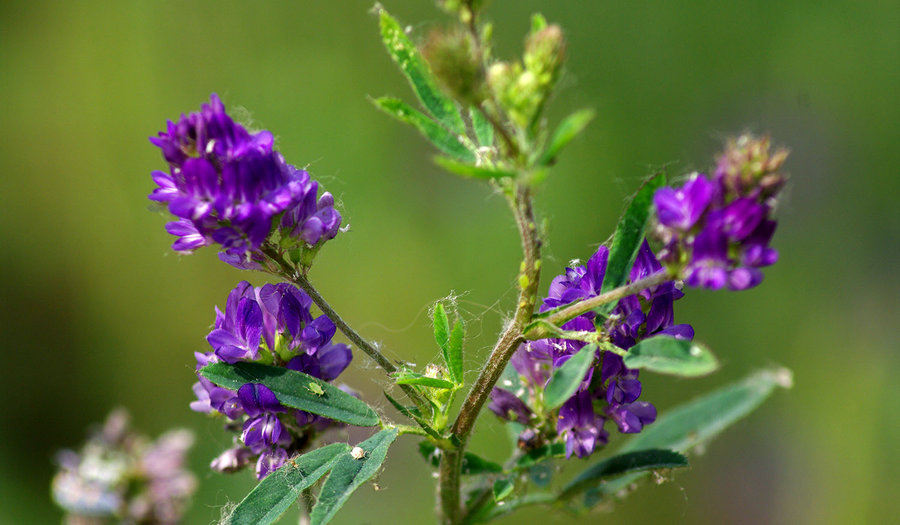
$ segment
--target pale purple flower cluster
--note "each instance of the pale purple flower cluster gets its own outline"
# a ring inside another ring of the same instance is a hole
[[[726,287],[732,290],[741,290],[757,286],[764,279],[760,268],[774,264],[779,255],[769,244],[777,224],[772,217],[775,199],[785,180],[778,172],[787,155],[786,151],[769,152],[769,141],[745,135],[729,143],[725,152],[720,157],[712,180],[703,174],[694,174],[680,189],[660,188],[654,196],[657,224],[654,233],[665,244],[660,258],[683,274],[687,285],[715,289]]]
[[[621,433],[636,433],[656,419],[656,410],[650,403],[639,401],[641,386],[637,371],[626,368],[621,357],[609,351],[597,352],[594,366],[589,369],[576,393],[561,406],[557,414],[538,414],[540,394],[553,372],[587,344],[581,341],[566,339],[544,339],[521,344],[510,362],[521,378],[522,387],[515,392],[497,387],[492,392],[489,408],[502,418],[523,424],[525,429],[520,436],[520,446],[527,448],[541,446],[545,441],[557,438],[564,440],[567,456],[585,457],[608,441],[608,433],[603,427],[608,420],[613,421]],[[643,339],[661,334],[690,339],[694,336],[690,325],[674,325],[673,301],[684,295],[669,281],[620,300],[606,321],[599,321],[596,314],[590,311],[563,324],[562,330],[592,332],[600,328],[617,347],[627,350]],[[575,266],[553,280],[540,310],[547,311],[566,304],[598,295],[605,275],[609,250],[602,245],[584,266]],[[629,276],[632,282],[659,271],[662,267],[644,240]]]
[[[337,327],[325,314],[315,318],[310,313],[311,299],[306,293],[287,283],[269,284],[256,288],[244,281],[229,293],[224,313],[217,308],[214,328],[206,338],[213,351],[196,354],[198,371],[208,364],[218,362],[258,361],[302,372],[326,381],[332,381],[348,366],[352,358],[350,347],[342,343],[331,343]],[[280,404],[271,390],[264,385],[247,383],[235,391],[217,386],[198,374],[199,381],[193,387],[197,400],[191,403],[191,408],[199,412],[223,414],[228,420],[228,427],[241,431],[235,447],[228,450],[212,462],[212,469],[233,472],[256,461],[256,476],[261,479],[282,465],[292,453],[297,452],[310,442],[314,434],[337,423],[306,412],[287,408]]]
[[[221,100],[213,93],[208,104],[202,105],[200,112],[183,115],[177,123],[168,122],[167,130],[149,140],[160,148],[169,166],[169,172],[153,171],[153,179],[158,186],[148,197],[152,200],[167,204],[169,211],[179,219],[166,224],[167,232],[178,237],[172,248],[180,252],[190,252],[200,247],[215,244],[221,245],[220,258],[240,268],[256,268],[262,257],[258,248],[277,230],[282,248],[314,246],[336,236],[342,219],[334,207],[334,198],[327,192],[317,199],[318,183],[312,180],[306,171],[287,164],[281,154],[273,148],[273,135],[266,130],[251,134],[227,114]]]
[[[60,471],[53,480],[52,489],[54,499],[67,513],[67,522],[175,524],[179,522],[196,487],[196,480],[184,467],[186,453],[193,443],[193,435],[187,430],[170,431],[152,442],[128,429],[128,415],[122,409],[112,412],[103,427],[92,433],[80,452],[65,450],[58,455]]]

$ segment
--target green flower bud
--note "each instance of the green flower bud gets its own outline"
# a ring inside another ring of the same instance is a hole
[[[484,80],[481,61],[478,50],[470,34],[459,29],[449,31],[441,30],[432,30],[421,52],[428,62],[436,77],[447,92],[462,103],[468,105],[479,105],[484,98]]]
[[[525,53],[523,57],[525,68],[537,75],[542,86],[551,87],[558,77],[559,72],[565,60],[566,43],[561,28],[556,25],[548,25],[537,31],[530,34],[525,43]]]

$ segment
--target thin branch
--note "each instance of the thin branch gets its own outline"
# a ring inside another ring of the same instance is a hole
[[[373,359],[389,376],[397,371],[397,367],[345,321],[337,313],[309,281],[302,274],[291,267],[278,253],[273,247],[264,245],[261,249],[266,256],[279,265],[281,272],[279,276],[298,286],[306,292],[317,306],[351,342]],[[403,391],[416,405],[423,415],[430,412],[428,406],[415,389],[408,385],[398,385]]]
[[[539,323],[535,323],[524,333],[524,338],[528,340],[536,340],[554,336],[553,331],[549,329],[548,325],[559,326],[576,317],[603,305],[616,302],[623,298],[637,293],[643,290],[664,283],[674,278],[664,269],[642,279],[590,298],[576,302],[548,316],[541,319]]]

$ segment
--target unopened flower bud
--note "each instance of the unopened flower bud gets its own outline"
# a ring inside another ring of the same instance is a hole
[[[461,102],[472,105],[478,105],[484,98],[484,81],[481,62],[477,47],[469,34],[460,30],[445,31],[436,29],[431,32],[422,50],[423,54],[435,75],[446,91]]]
[[[718,158],[716,177],[721,180],[725,187],[735,195],[741,196],[748,195],[758,189],[763,198],[773,197],[784,184],[784,177],[778,173],[788,154],[788,150],[780,149],[770,153],[770,139],[766,137],[758,137],[748,134],[744,134],[737,138],[729,140],[724,151]]]
[[[529,35],[525,44],[524,64],[526,69],[538,75],[543,83],[552,84],[556,79],[565,59],[566,43],[561,28],[556,25],[549,25]]]

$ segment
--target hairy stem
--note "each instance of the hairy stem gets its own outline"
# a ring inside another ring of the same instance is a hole
[[[280,271],[279,276],[298,286],[306,292],[317,306],[351,342],[364,352],[372,359],[389,375],[397,371],[397,367],[392,363],[372,344],[364,338],[344,320],[338,314],[309,281],[305,276],[291,267],[273,247],[264,245],[261,250],[273,261],[279,265]],[[410,385],[398,385],[403,391],[416,405],[423,415],[431,412],[427,404],[415,390]]]
[[[554,337],[554,331],[549,327],[554,326],[558,327],[570,320],[600,306],[618,301],[623,298],[637,293],[643,290],[664,283],[674,278],[664,269],[644,278],[593,297],[576,302],[562,308],[541,319],[542,323],[533,324],[523,335],[526,340],[534,340]]]
[[[530,191],[527,186],[517,185],[514,196],[510,201],[522,242],[524,258],[519,276],[520,294],[513,318],[505,328],[473,386],[469,392],[451,429],[452,438],[458,443],[457,449],[444,451],[440,468],[440,491],[441,507],[444,523],[452,524],[459,523],[463,517],[460,502],[460,462],[468,439],[476,420],[490,393],[515,350],[523,340],[522,333],[531,319],[536,300],[539,282],[541,241],[535,223]]]

